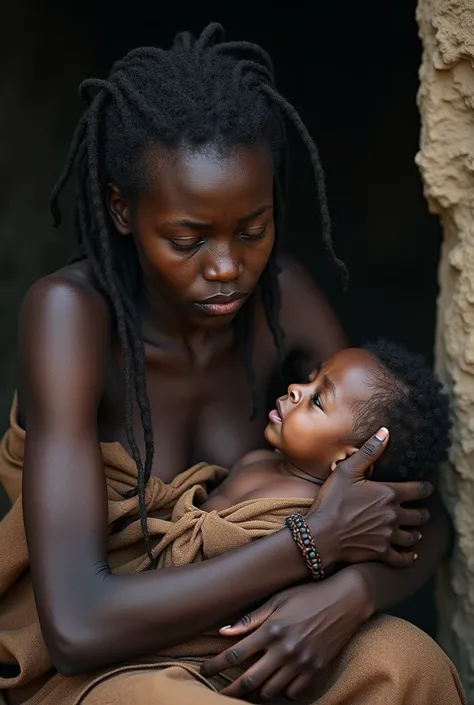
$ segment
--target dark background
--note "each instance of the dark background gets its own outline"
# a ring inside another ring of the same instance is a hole
[[[162,4],[154,8],[150,2],[125,2],[120,5],[104,0],[99,3],[97,18],[98,34],[108,39],[99,44],[98,65],[104,73],[115,59],[137,44],[169,44],[175,32],[184,28],[198,33],[209,20],[222,22],[230,38],[255,41],[268,50],[274,60],[279,90],[294,104],[317,142],[325,169],[336,249],[348,265],[352,283],[348,295],[341,296],[337,280],[319,241],[317,199],[309,160],[297,136],[292,135],[292,190],[285,248],[302,259],[332,299],[354,343],[382,334],[432,356],[435,315],[436,277],[440,238],[437,221],[428,214],[418,171],[414,163],[419,137],[419,118],[416,101],[421,50],[414,13],[416,4],[408,0],[385,0],[381,2],[273,2],[197,3],[185,11],[177,4],[168,4],[164,21]]]
[[[38,131],[38,117],[48,121],[51,149],[41,159],[46,169],[37,171],[34,205],[30,193],[20,190],[9,213],[22,214],[28,224],[16,231],[8,228],[0,233],[4,255],[0,264],[0,294],[5,312],[2,393],[0,419],[6,425],[6,411],[14,385],[14,343],[17,308],[25,289],[32,280],[62,264],[68,249],[68,233],[52,232],[47,225],[47,193],[60,169],[81,104],[75,98],[77,82],[88,74],[105,75],[113,61],[135,46],[149,44],[169,45],[177,30],[188,29],[198,33],[210,20],[223,23],[229,38],[255,41],[268,50],[274,60],[279,90],[294,104],[318,144],[326,173],[336,251],[347,263],[351,278],[350,290],[345,295],[320,243],[317,198],[309,159],[297,136],[291,133],[292,188],[284,249],[302,260],[331,299],[353,344],[384,335],[432,358],[437,294],[437,267],[441,237],[438,221],[428,214],[415,161],[420,129],[416,101],[421,50],[415,19],[415,2],[408,0],[313,2],[202,2],[189,5],[138,0],[99,0],[79,6],[52,2],[13,17],[7,47],[14,51],[14,36],[25,38],[25,27],[36,43],[24,72],[16,79],[34,87],[23,109],[31,114],[20,135],[13,132],[2,137],[13,141],[13,154],[23,146],[25,171],[41,153],[40,138],[31,139],[30,151],[24,150],[24,140]],[[429,632],[435,633],[435,616],[431,583],[403,608],[403,614]],[[29,238],[36,238],[22,264],[23,278],[11,280],[18,247],[28,247]],[[46,71],[35,73],[36,60],[49,56]],[[8,307],[1,287],[8,279]],[[8,109],[8,103],[1,102],[0,113]]]

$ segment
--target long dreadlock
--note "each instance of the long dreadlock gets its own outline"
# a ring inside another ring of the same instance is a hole
[[[269,147],[274,164],[276,234],[275,245],[259,284],[265,315],[281,364],[284,358],[284,335],[279,323],[280,293],[278,282],[278,249],[286,188],[287,156],[286,121],[292,123],[304,141],[313,165],[321,212],[322,237],[328,252],[345,277],[345,266],[335,257],[330,232],[330,221],[325,192],[324,177],[317,149],[296,110],[276,90],[272,60],[260,46],[247,42],[224,42],[222,25],[211,23],[196,40],[189,32],[180,33],[169,50],[152,47],[137,48],[115,63],[107,80],[89,78],[80,85],[80,95],[89,103],[75,130],[64,170],[51,194],[50,203],[55,225],[60,224],[59,196],[72,173],[77,173],[78,191],[75,210],[75,226],[79,249],[76,259],[87,258],[97,281],[112,309],[124,357],[126,437],[138,471],[137,489],[132,493],[138,495],[141,526],[150,563],[154,565],[147,526],[146,487],[151,474],[154,450],[151,411],[146,386],[144,346],[140,336],[137,302],[141,281],[141,271],[132,238],[118,237],[106,205],[107,184],[113,182],[123,195],[131,199],[147,187],[146,150],[158,143],[174,148],[214,143],[228,148],[237,145],[265,144]],[[253,400],[252,419],[257,414],[258,390],[253,367],[253,308],[251,299],[236,316],[236,327],[243,353],[243,359]],[[141,455],[133,429],[133,401],[135,397],[140,411],[145,444],[145,459]]]

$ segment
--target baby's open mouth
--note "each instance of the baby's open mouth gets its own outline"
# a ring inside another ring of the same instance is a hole
[[[281,410],[281,405],[279,400],[276,401],[276,406],[277,408],[273,410],[269,413],[269,418],[272,422],[281,424],[283,420]]]

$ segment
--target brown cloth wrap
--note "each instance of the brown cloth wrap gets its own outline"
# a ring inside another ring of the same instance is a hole
[[[12,701],[38,705],[71,705],[101,703],[176,703],[197,705],[219,701],[237,703],[216,692],[230,679],[238,675],[238,669],[207,682],[198,672],[199,665],[206,656],[219,652],[231,642],[215,633],[207,634],[142,660],[80,676],[67,678],[56,673],[42,636],[34,601],[23,521],[21,497],[21,481],[26,433],[18,426],[14,402],[10,420],[11,424],[0,445],[0,479],[14,505],[0,525],[0,691],[8,691]],[[148,524],[159,568],[187,564],[213,557],[282,528],[285,516],[294,511],[307,512],[312,500],[278,499],[249,500],[220,512],[204,512],[195,505],[206,498],[205,483],[225,477],[226,471],[222,468],[201,463],[178,476],[168,485],[153,476],[147,487]],[[108,543],[110,564],[114,573],[135,573],[148,568],[138,516],[138,501],[136,497],[124,499],[122,494],[136,486],[136,465],[119,443],[105,443],[102,448],[107,486],[110,534]],[[447,658],[438,650],[437,679],[442,665],[449,678],[440,698],[419,700],[384,700],[379,702],[456,705],[462,701],[457,677]],[[334,698],[334,682],[330,699],[323,695],[319,702],[329,705],[337,705],[347,701]],[[395,628],[393,624],[386,637],[391,638]],[[378,632],[386,627],[379,619]],[[357,703],[356,698],[346,702]]]

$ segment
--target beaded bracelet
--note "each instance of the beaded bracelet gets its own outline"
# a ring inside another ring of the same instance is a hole
[[[285,522],[286,526],[290,529],[293,539],[300,549],[303,555],[306,565],[312,576],[316,580],[322,580],[325,574],[320,554],[318,552],[308,526],[304,518],[300,514],[296,513],[286,517]]]

